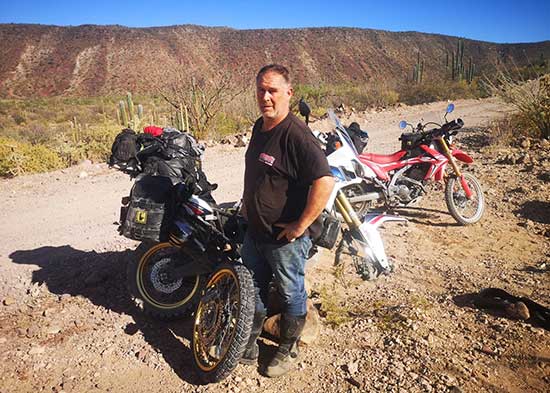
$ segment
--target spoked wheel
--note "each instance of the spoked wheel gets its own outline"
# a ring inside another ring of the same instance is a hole
[[[127,282],[130,292],[142,306],[145,313],[160,319],[172,319],[183,316],[193,309],[197,301],[204,278],[198,275],[187,277],[175,277],[174,268],[185,259],[193,257],[185,250],[167,243],[160,243],[144,242],[138,248],[133,258],[127,264]]]
[[[467,198],[459,177],[452,177],[448,179],[445,189],[445,200],[450,213],[459,224],[464,225],[474,224],[480,220],[484,212],[485,204],[483,192],[480,184],[474,176],[465,172],[463,176],[472,194],[470,199]]]
[[[255,305],[253,283],[249,271],[242,265],[223,264],[212,274],[204,290],[195,314],[195,321],[193,329],[192,346],[196,368],[199,375],[205,383],[217,382],[225,378],[234,370],[243,354],[251,332]]]
[[[345,196],[349,199],[356,197],[361,196],[367,193],[368,191],[364,183],[357,184],[353,184],[343,189]],[[370,203],[369,201],[362,201],[358,202],[351,203],[353,208],[357,214],[361,217],[367,214]]]

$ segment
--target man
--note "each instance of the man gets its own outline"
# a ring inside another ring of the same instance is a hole
[[[262,371],[268,377],[277,377],[289,371],[297,361],[297,341],[305,323],[307,295],[304,286],[304,268],[307,256],[312,244],[311,238],[318,234],[319,228],[313,224],[322,211],[332,191],[334,184],[326,158],[308,127],[290,111],[290,102],[293,92],[288,70],[284,66],[273,64],[263,67],[258,73],[256,79],[256,97],[262,117],[256,121],[246,156],[245,182],[243,198],[243,213],[248,220],[248,229],[241,252],[244,263],[252,274],[255,286],[256,308],[251,336],[242,360],[245,364],[254,364],[258,357],[257,339],[261,332],[265,317],[269,283],[273,281],[283,301],[283,310],[280,323],[280,343],[274,358]]]

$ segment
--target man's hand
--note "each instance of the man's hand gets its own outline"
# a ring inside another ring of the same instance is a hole
[[[286,237],[289,242],[293,242],[297,238],[303,235],[307,227],[302,227],[298,221],[288,223],[278,223],[274,224],[274,225],[283,229],[277,237],[277,241],[285,237]]]
[[[273,225],[283,228],[282,232],[278,235],[277,240],[282,239],[284,235],[290,243],[292,242],[297,238],[303,235],[305,231],[321,213],[330,196],[335,183],[335,182],[332,176],[324,176],[313,181],[308,197],[305,209],[300,217],[297,221],[289,223],[277,223]]]

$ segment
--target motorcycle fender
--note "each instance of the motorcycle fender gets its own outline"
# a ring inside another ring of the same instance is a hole
[[[379,267],[381,271],[389,271],[391,268],[386,255],[384,245],[378,229],[379,226],[385,222],[390,221],[408,221],[404,218],[392,215],[378,214],[367,214],[364,218],[363,222],[359,228],[359,231],[363,239],[357,239],[365,245],[363,251],[365,256],[371,259],[375,262],[375,265]]]
[[[473,160],[469,155],[462,151],[458,149],[454,149],[452,152],[452,156],[456,158],[458,160],[468,164],[473,163]]]

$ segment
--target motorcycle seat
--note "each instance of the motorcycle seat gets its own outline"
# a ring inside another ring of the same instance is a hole
[[[363,162],[367,161],[376,163],[381,164],[391,163],[399,161],[406,153],[405,149],[395,153],[387,155],[382,154],[368,153],[364,153],[359,155],[359,160]]]

